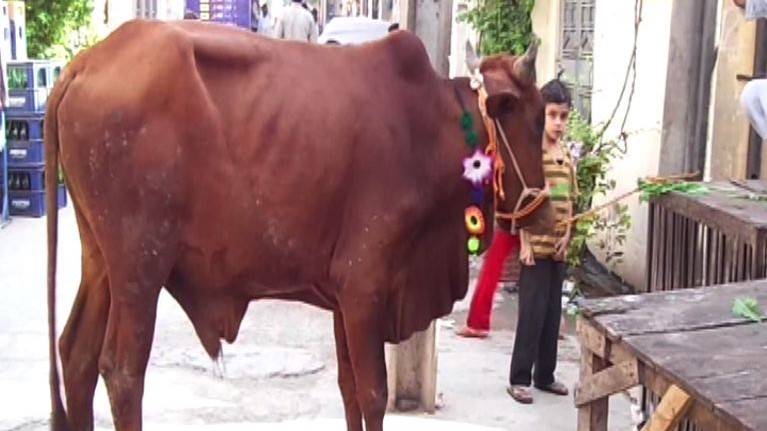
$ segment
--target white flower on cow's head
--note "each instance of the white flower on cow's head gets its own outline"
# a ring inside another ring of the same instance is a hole
[[[463,178],[471,182],[475,185],[480,185],[487,180],[489,180],[492,173],[492,158],[486,155],[481,150],[476,150],[473,155],[464,159],[463,164],[464,169]]]

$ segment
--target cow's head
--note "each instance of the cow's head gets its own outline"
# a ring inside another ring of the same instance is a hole
[[[467,48],[467,64],[471,70],[480,72],[487,96],[486,106],[488,116],[499,124],[503,133],[498,133],[498,151],[502,158],[505,166],[505,173],[502,179],[505,195],[504,199],[497,198],[496,210],[502,213],[512,214],[520,210],[535,208],[535,210],[516,221],[516,227],[530,227],[534,224],[551,223],[553,214],[551,207],[547,200],[540,205],[535,205],[536,194],[523,194],[524,188],[543,190],[545,186],[542,162],[542,136],[544,124],[544,105],[535,81],[535,66],[538,44],[537,39],[523,56],[496,55],[480,59],[470,45]],[[507,220],[499,219],[502,228],[509,228],[511,223]]]

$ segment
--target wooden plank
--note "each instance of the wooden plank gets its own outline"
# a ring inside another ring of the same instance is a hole
[[[613,364],[623,362],[631,359],[635,356],[621,343],[615,343],[608,339],[587,320],[579,317],[576,324],[580,345],[588,349],[599,357]]]
[[[742,283],[683,290],[670,292],[633,295],[582,301],[582,310],[584,317],[591,318],[596,328],[606,333],[610,339],[616,340],[626,336],[653,333],[685,331],[747,323],[746,319],[731,315],[731,310],[734,300],[739,297],[753,297],[762,304],[767,304],[767,279]]]
[[[715,404],[738,401],[752,398],[761,394],[767,396],[767,367],[760,365],[754,365],[747,368],[727,373],[720,373],[694,378],[688,383],[699,392],[706,395],[707,399]],[[767,408],[767,404],[763,407]]]
[[[727,414],[732,420],[736,420],[741,425],[742,429],[752,431],[762,431],[767,430],[767,398],[764,397],[755,399],[743,400],[725,403],[716,407]]]
[[[608,427],[608,419],[609,399],[605,397],[578,408],[578,431],[607,431]],[[589,376],[605,368],[605,361],[594,354],[586,348],[582,348],[581,355],[581,359],[580,380],[584,380]]]
[[[718,416],[714,414],[713,407],[702,402],[696,401],[693,405],[688,413],[688,419],[698,427],[698,429],[708,431],[718,431],[731,430],[737,426],[736,422],[732,422],[727,418]],[[661,371],[640,362],[640,379],[645,388],[650,391],[648,395],[653,399],[659,399],[668,389],[672,384],[670,380],[663,375]]]
[[[665,229],[663,233],[665,246],[664,246],[665,254],[663,260],[663,281],[661,281],[661,290],[669,290],[671,283],[671,278],[673,267],[674,247],[674,242],[673,238],[674,230],[674,213],[670,211],[666,211],[666,220]]]
[[[767,345],[767,323],[763,323],[679,333],[645,335],[625,338],[624,342],[632,348],[646,365],[646,369],[654,370],[695,397],[698,402],[715,412],[717,416],[730,417],[732,422],[742,426],[738,415],[727,410],[734,403],[754,399],[767,399],[767,373],[764,368]],[[767,400],[760,408],[767,411]],[[752,417],[759,417],[757,412],[752,412]]]
[[[587,376],[580,381],[575,394],[575,404],[578,408],[588,403],[604,398],[619,392],[633,387],[639,385],[639,366],[636,357]]]
[[[647,290],[651,292],[654,281],[655,266],[654,264],[657,253],[656,249],[657,245],[657,241],[656,237],[657,233],[656,226],[656,218],[657,206],[651,202],[648,204],[647,241],[646,266],[646,276],[645,281]]]
[[[669,431],[675,428],[681,421],[693,402],[692,397],[676,385],[672,385],[663,396],[661,402],[650,420],[643,429],[643,431]]]
[[[606,358],[607,352],[607,341],[604,335],[598,331],[586,320],[581,317],[579,317],[576,323],[576,329],[581,347],[587,349],[592,353],[602,358]]]

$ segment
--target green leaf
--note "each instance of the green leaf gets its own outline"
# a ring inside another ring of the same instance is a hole
[[[761,322],[763,317],[763,313],[756,299],[749,297],[747,298],[738,298],[733,302],[732,312],[734,316],[745,318],[755,322]]]

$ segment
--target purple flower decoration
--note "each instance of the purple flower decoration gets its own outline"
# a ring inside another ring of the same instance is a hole
[[[474,154],[463,161],[464,172],[463,173],[463,178],[469,181],[476,186],[480,185],[487,180],[489,180],[492,173],[492,159],[481,151],[477,150]]]
[[[572,141],[567,144],[574,165],[577,165],[581,158],[583,154],[583,143],[578,141]]]

